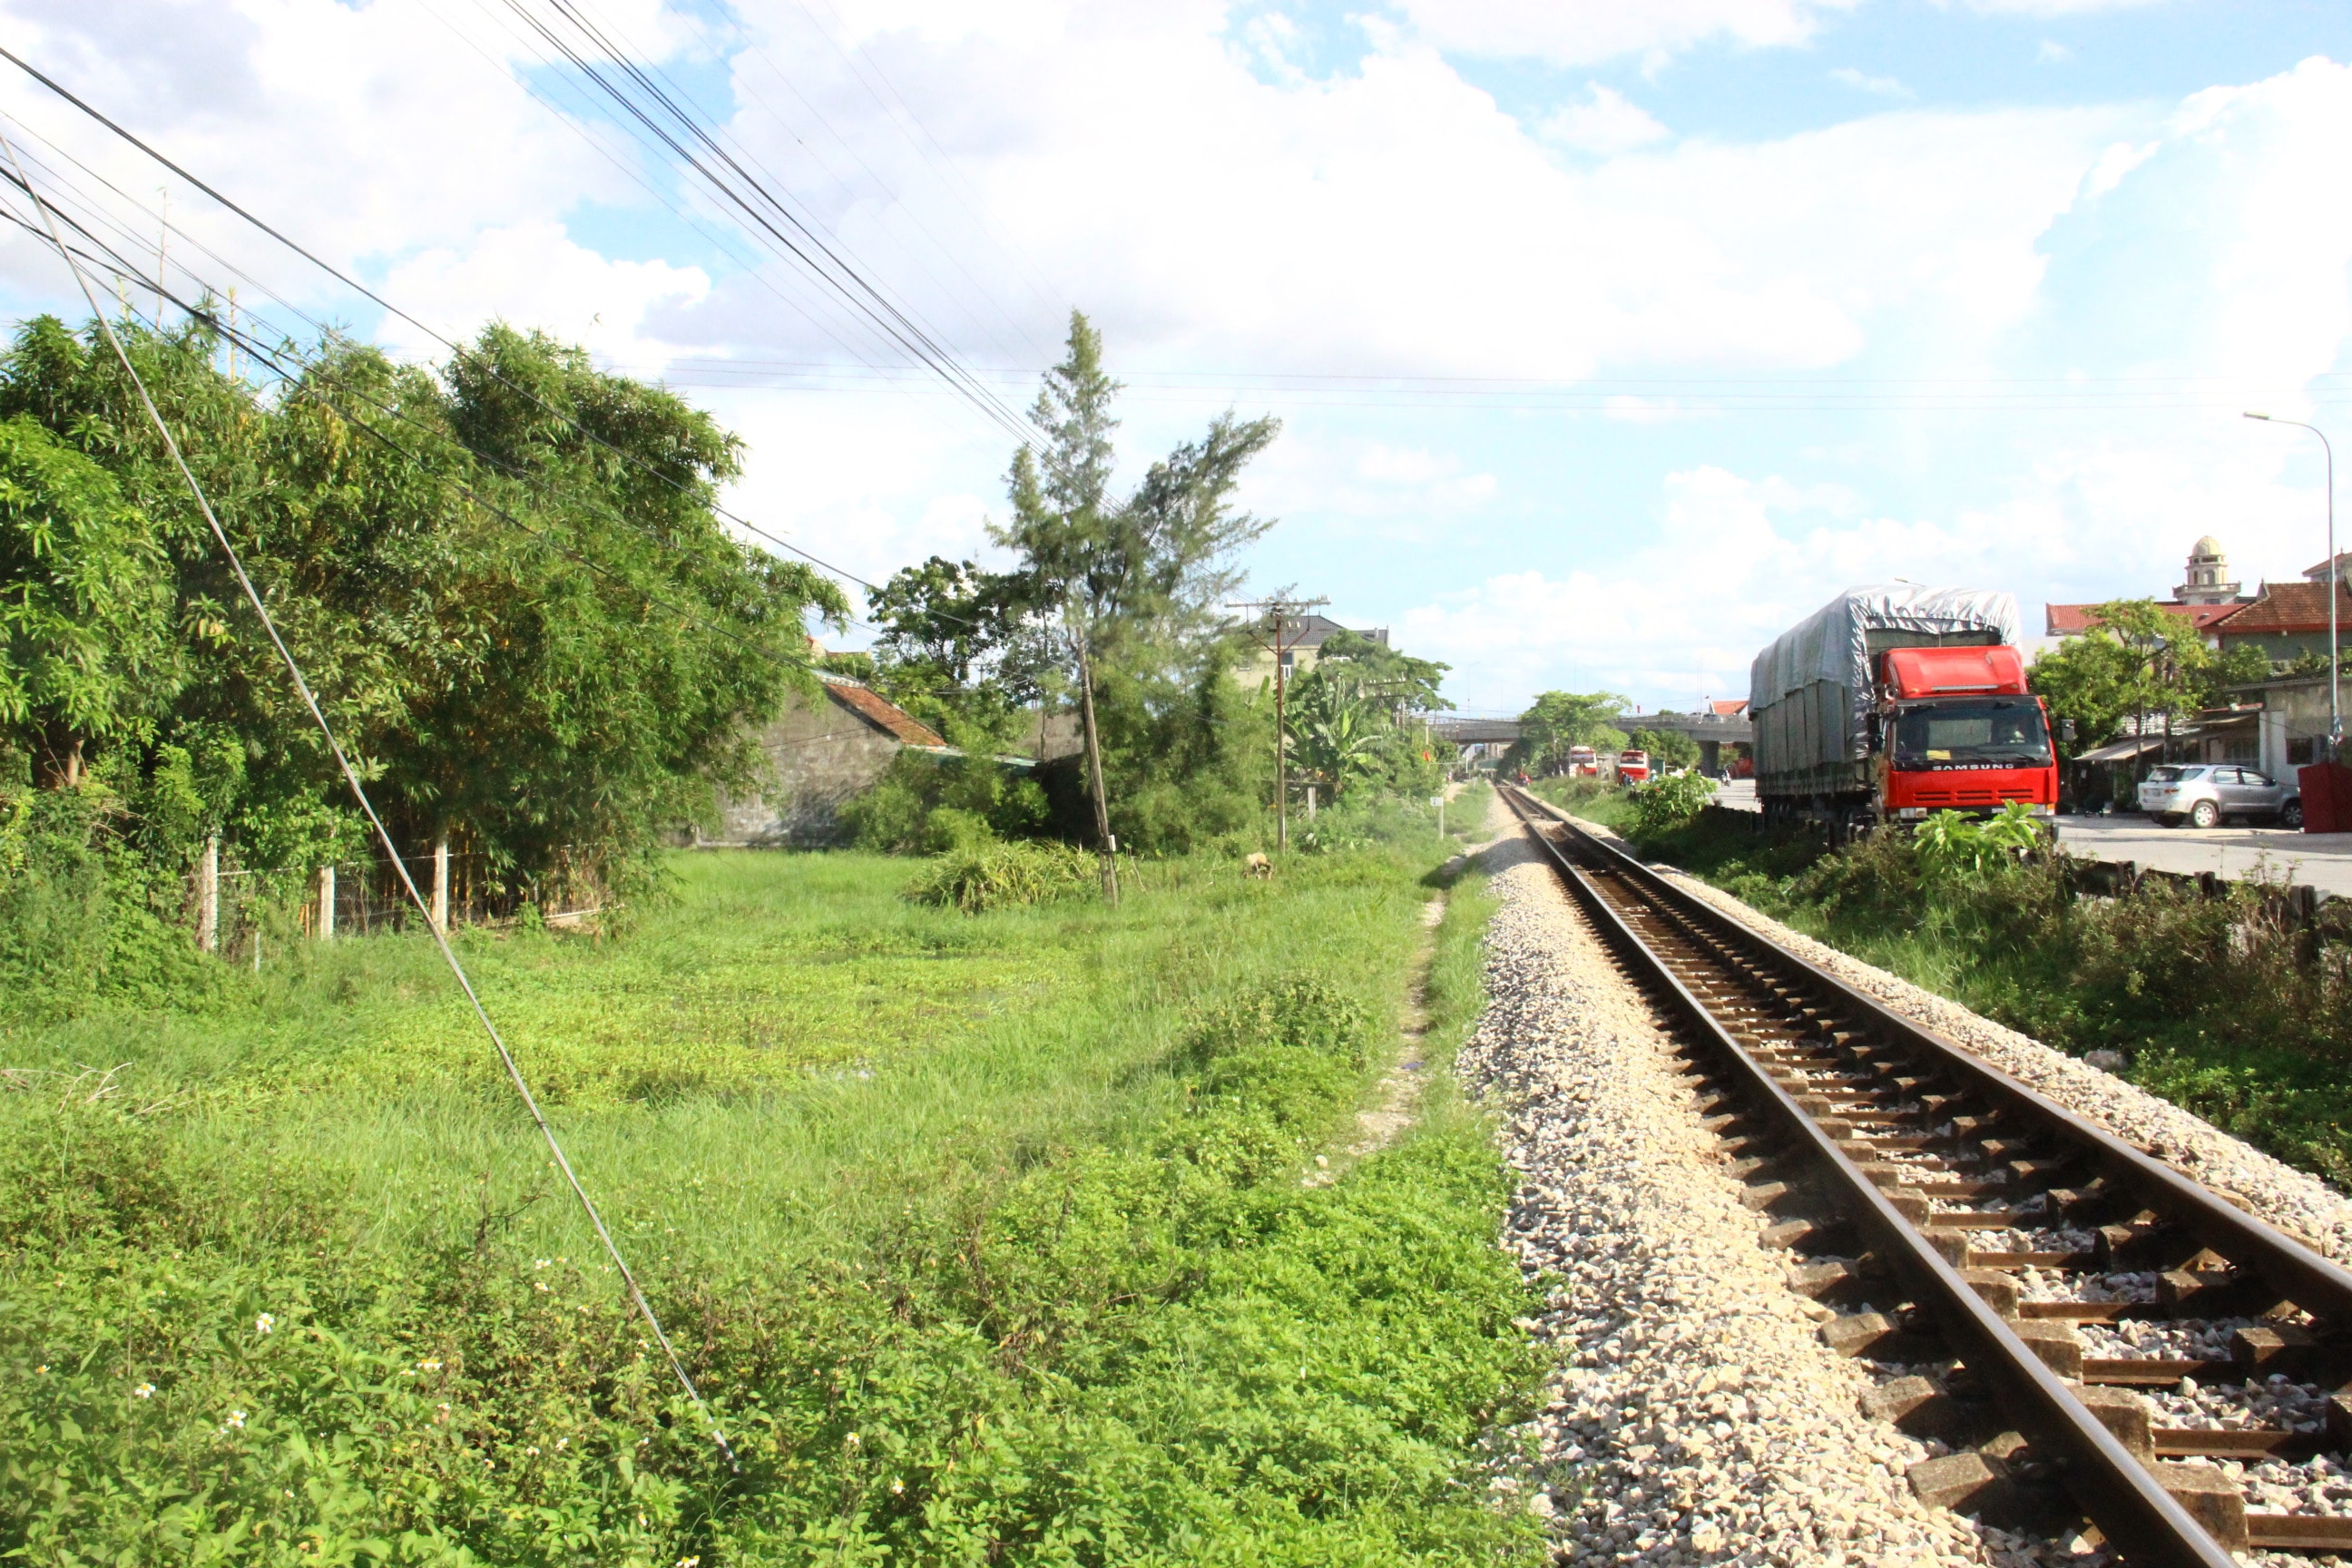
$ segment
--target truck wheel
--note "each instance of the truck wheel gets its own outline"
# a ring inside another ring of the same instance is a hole
[[[2210,829],[2217,826],[2221,819],[2221,813],[2217,804],[2210,801],[2200,801],[2192,807],[2189,817],[2191,824],[2199,829]]]
[[[2282,826],[2290,829],[2300,830],[2304,823],[2304,808],[2299,799],[2287,801],[2282,807],[2279,814],[2279,822]]]

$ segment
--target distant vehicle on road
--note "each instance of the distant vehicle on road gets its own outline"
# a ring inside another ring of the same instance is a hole
[[[1597,777],[1599,771],[1598,756],[1595,749],[1590,746],[1578,745],[1569,748],[1567,772],[1570,777]]]
[[[2288,828],[2301,828],[2305,812],[2296,785],[2273,781],[2254,768],[2234,763],[2155,766],[2137,788],[2138,805],[2158,824],[2173,827],[2186,822],[2199,828],[2212,828],[2229,817],[2273,819]]]
[[[1651,776],[1650,754],[1639,749],[1627,749],[1621,752],[1616,763],[1617,777],[1620,783],[1628,784],[1646,782]]]
[[[1768,819],[1820,821],[1835,833],[1874,823],[1918,820],[1943,809],[1990,814],[2016,802],[2046,817],[2057,802],[2058,771],[2043,705],[2027,688],[2013,596],[2001,593],[1932,589],[1906,584],[1849,590],[1761,650],[1752,667],[1750,703],[1757,797]]]

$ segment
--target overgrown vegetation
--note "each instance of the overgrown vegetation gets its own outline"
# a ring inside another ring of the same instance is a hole
[[[2066,1051],[2118,1050],[2133,1080],[2293,1163],[2352,1186],[2352,921],[2330,902],[2314,929],[2298,929],[2260,889],[2239,885],[2220,900],[2151,879],[2123,897],[2080,896],[2058,858],[2025,851],[2037,836],[2015,816],[1973,824],[1946,814],[1914,833],[1882,831],[1832,852],[1804,830],[1768,831],[1744,814],[1711,810],[1661,830],[1627,813],[1616,822],[1647,854],[1699,875],[1792,926]]]
[[[2262,679],[2273,673],[2270,660],[2260,647],[2242,645],[2223,650],[2210,649],[2191,624],[2159,608],[2151,599],[2114,601],[2093,607],[2090,628],[2036,657],[2029,681],[2056,719],[2074,721],[2074,737],[2059,736],[2062,752],[2071,756],[2105,743],[2135,723],[2147,726],[2143,734],[2192,719],[2200,710],[2220,705],[2231,687]]]
[[[1044,902],[1083,890],[1094,883],[1096,869],[1089,858],[1067,846],[976,838],[940,855],[909,888],[908,896],[921,902],[975,914],[1000,908]]]
[[[905,863],[862,855],[702,854],[677,861],[680,897],[622,942],[545,934],[459,939],[743,1458],[730,1475],[678,1402],[415,937],[297,947],[260,975],[216,967],[217,991],[0,1030],[0,1552],[26,1563],[1005,1563],[1540,1562],[1531,1520],[1494,1510],[1471,1464],[1474,1441],[1533,1389],[1533,1353],[1512,1321],[1530,1300],[1492,1239],[1507,1187],[1479,1122],[1454,1100],[1444,1063],[1475,1010],[1478,900],[1461,892],[1438,937],[1422,1123],[1323,1189],[1299,1184],[1391,1054],[1430,858],[1374,849],[1294,862],[1268,884],[1227,861],[1160,861],[1117,911],[1090,900],[964,913],[904,900]]]
[[[1123,496],[1114,488],[1117,381],[1107,372],[1099,332],[1074,311],[1064,361],[1047,373],[1030,418],[1037,438],[1013,454],[1006,479],[1010,516],[991,531],[1011,558],[1003,571],[937,557],[902,569],[868,596],[877,645],[848,667],[971,752],[1055,756],[1035,773],[1036,793],[1016,785],[993,793],[957,771],[906,763],[853,819],[861,845],[899,850],[938,844],[933,811],[975,813],[1000,837],[1046,835],[1100,847],[1108,837],[1146,856],[1272,847],[1276,782],[1275,705],[1268,680],[1249,672],[1256,648],[1228,605],[1242,583],[1235,553],[1274,525],[1233,502],[1244,470],[1276,437],[1278,422],[1224,414],[1157,463]],[[1321,645],[1316,663],[1288,688],[1286,715],[1294,813],[1310,784],[1326,803],[1358,791],[1423,797],[1442,784],[1448,761],[1404,716],[1449,706],[1438,692],[1445,668],[1342,629]],[[1079,740],[1049,744],[1053,719]]]
[[[709,813],[715,785],[745,782],[756,759],[744,721],[770,715],[796,678],[805,618],[846,614],[830,582],[735,542],[712,505],[739,462],[735,438],[667,393],[593,370],[583,352],[496,326],[436,370],[408,367],[339,339],[318,344],[301,378],[264,394],[222,371],[210,329],[199,320],[169,335],[117,326],[404,850],[454,834],[494,903],[509,909],[573,881],[641,889],[662,830]],[[217,836],[229,868],[258,882],[257,920],[325,862],[374,855],[309,717],[95,325],[79,333],[47,316],[23,324],[0,363],[0,584],[10,608],[0,647],[0,821],[13,822],[0,879],[16,963],[0,988],[46,985],[64,1005],[142,967],[151,921],[184,922],[187,874],[203,844]],[[49,950],[78,954],[69,964],[22,963]]]

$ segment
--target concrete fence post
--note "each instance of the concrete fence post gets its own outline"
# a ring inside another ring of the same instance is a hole
[[[332,940],[335,934],[336,902],[336,884],[335,868],[331,863],[320,866],[318,876],[318,912],[316,925],[317,935],[321,940]]]
[[[445,934],[448,931],[449,854],[447,834],[445,830],[436,838],[434,848],[431,921],[436,930]]]
[[[198,862],[196,895],[196,942],[200,951],[208,953],[217,952],[219,926],[219,837],[216,833],[208,837]]]

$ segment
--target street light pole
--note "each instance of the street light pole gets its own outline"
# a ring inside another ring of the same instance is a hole
[[[2332,444],[2317,426],[2298,421],[2277,419],[2268,414],[2248,411],[2244,417],[2289,425],[2310,431],[2321,440],[2326,457],[2328,570],[2330,709],[2329,761],[2340,759],[2343,731],[2338,665],[2339,566],[2335,537]]]

